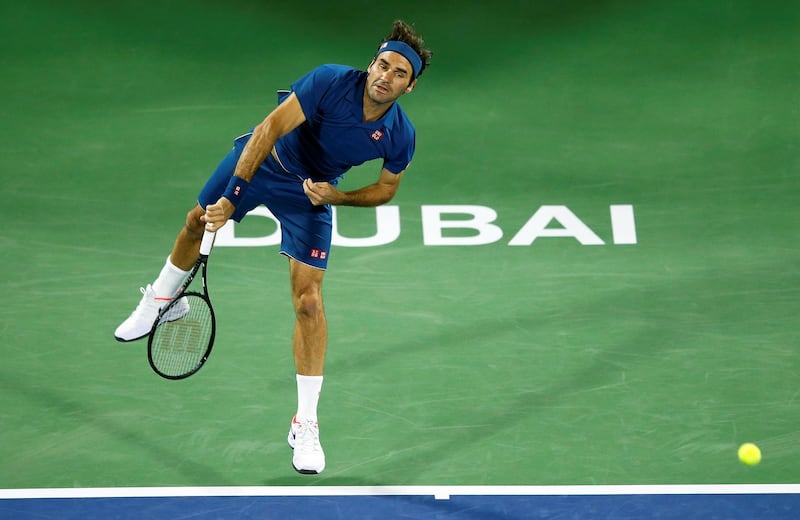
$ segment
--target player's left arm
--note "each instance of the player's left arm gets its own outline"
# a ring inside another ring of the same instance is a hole
[[[373,207],[387,203],[395,196],[404,172],[395,173],[383,168],[379,177],[375,183],[365,186],[356,190],[344,192],[326,182],[316,182],[306,179],[303,184],[304,191],[314,206],[326,204],[350,206]]]

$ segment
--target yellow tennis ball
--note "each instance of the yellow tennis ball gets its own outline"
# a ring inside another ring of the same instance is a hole
[[[738,456],[741,462],[747,465],[751,466],[759,464],[762,458],[761,451],[757,445],[753,443],[743,443],[738,450]]]

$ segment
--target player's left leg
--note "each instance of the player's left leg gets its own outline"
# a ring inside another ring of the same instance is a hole
[[[298,409],[291,425],[288,440],[294,450],[293,465],[297,472],[311,474],[321,473],[325,466],[325,457],[319,439],[319,429],[317,415],[317,406],[322,384],[323,369],[327,343],[327,325],[322,296],[322,282],[325,271],[289,258],[292,295],[296,318],[293,341],[293,350],[297,374]]]
[[[322,282],[325,271],[300,262],[290,257],[289,261],[292,295],[296,318],[293,343],[293,353],[298,374],[309,376],[322,376],[327,343],[327,326],[322,297]]]

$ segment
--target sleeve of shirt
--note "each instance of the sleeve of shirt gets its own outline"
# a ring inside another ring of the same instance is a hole
[[[316,113],[322,99],[327,91],[337,78],[336,70],[332,67],[326,65],[322,65],[314,69],[299,79],[291,85],[292,90],[295,94],[307,119]]]
[[[412,129],[403,141],[393,150],[393,154],[385,159],[383,167],[392,173],[398,174],[407,169],[411,162],[415,151],[415,133]]]

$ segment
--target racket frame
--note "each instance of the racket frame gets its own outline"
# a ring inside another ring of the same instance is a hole
[[[214,309],[209,296],[207,286],[207,263],[215,236],[215,232],[205,231],[202,240],[198,259],[184,282],[170,302],[159,310],[159,313],[149,333],[147,352],[149,365],[155,373],[166,379],[173,380],[178,380],[187,378],[194,374],[202,368],[211,353],[214,344],[216,329],[216,322]],[[180,299],[185,296],[195,296],[204,300],[210,312],[211,332],[205,352],[193,369],[187,372],[175,375],[163,373],[156,365],[153,359],[152,345],[157,329],[161,323],[161,319],[173,306],[177,305]],[[195,291],[186,291],[195,278],[198,272],[201,272],[202,293]]]

